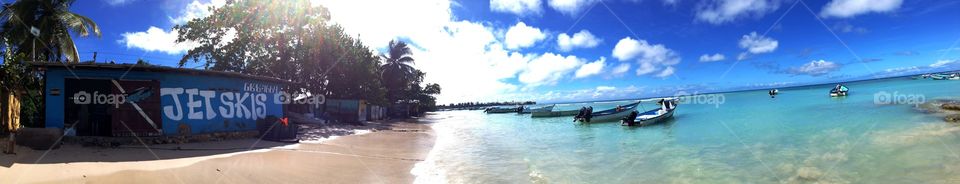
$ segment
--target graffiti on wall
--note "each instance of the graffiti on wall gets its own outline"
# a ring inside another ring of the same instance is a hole
[[[276,94],[280,87],[260,84],[244,83],[243,91],[239,92],[219,91],[194,88],[160,88],[161,98],[168,99],[172,99],[173,104],[167,104],[162,107],[164,115],[171,120],[178,121],[186,119],[191,120],[209,120],[220,117],[227,119],[247,119],[254,120],[266,117],[266,103],[268,99],[268,94]]]

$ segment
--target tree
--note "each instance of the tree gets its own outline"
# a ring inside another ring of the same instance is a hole
[[[29,126],[36,126],[41,119],[40,114],[43,98],[41,86],[41,76],[30,67],[26,61],[79,62],[79,55],[72,36],[86,37],[92,34],[100,37],[101,33],[98,25],[90,18],[71,12],[70,7],[75,0],[20,0],[12,3],[5,3],[0,11],[0,51],[2,55],[3,62],[0,66],[0,76],[3,80],[0,84],[1,90],[26,92],[21,97],[22,104],[21,109],[22,124]]]
[[[377,104],[386,104],[384,89],[380,82],[379,72],[380,60],[373,52],[358,40],[346,34],[340,26],[329,23],[330,16],[328,10],[322,6],[312,6],[308,0],[291,0],[289,1],[229,1],[223,7],[212,9],[210,16],[192,20],[183,25],[178,25],[173,28],[179,32],[178,42],[197,42],[199,46],[188,51],[178,64],[182,67],[189,62],[200,63],[208,70],[226,71],[279,78],[293,82],[286,90],[297,93],[323,94],[330,98],[364,99]],[[224,40],[228,34],[235,34],[232,40]]]
[[[387,54],[380,56],[384,59],[385,64],[381,66],[381,81],[385,82],[389,95],[389,99],[392,101],[400,100],[400,95],[406,91],[409,90],[408,85],[416,76],[418,71],[410,65],[414,63],[411,50],[405,42],[393,40],[389,42],[388,47]]]
[[[98,25],[90,18],[74,13],[69,10],[75,0],[20,0],[10,4],[5,4],[0,14],[1,27],[0,36],[5,39],[5,47],[10,47],[11,54],[24,54],[31,56],[30,60],[41,61],[58,61],[79,62],[79,55],[70,33],[85,37],[93,34],[100,38],[101,33]]]

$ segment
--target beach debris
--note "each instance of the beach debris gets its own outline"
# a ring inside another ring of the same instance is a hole
[[[944,117],[944,120],[947,122],[953,123],[957,123],[960,122],[960,114],[951,114]]]

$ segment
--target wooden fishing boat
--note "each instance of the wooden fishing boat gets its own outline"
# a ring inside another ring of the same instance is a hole
[[[550,106],[545,106],[537,108],[533,108],[527,107],[523,109],[520,113],[523,114],[527,114],[539,112],[551,112],[555,105],[548,105]]]
[[[574,110],[558,111],[554,111],[550,110],[552,111],[536,112],[532,112],[531,115],[532,118],[553,117],[574,116],[578,114],[580,110]]]
[[[617,121],[629,115],[636,109],[640,102],[641,101],[621,106],[621,109],[614,108],[602,111],[595,112],[591,113],[591,118],[575,117],[575,122],[586,123],[612,122]]]
[[[673,117],[674,112],[676,109],[676,107],[668,110],[663,110],[659,108],[651,110],[641,113],[636,116],[636,120],[632,123],[622,119],[621,124],[624,126],[644,126],[656,124],[665,122]]]
[[[514,107],[491,107],[484,110],[484,112],[488,114],[503,113],[514,113],[518,112],[518,108]]]

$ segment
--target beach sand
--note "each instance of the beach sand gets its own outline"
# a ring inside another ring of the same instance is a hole
[[[44,151],[19,147],[16,155],[0,155],[0,183],[413,183],[414,177],[410,172],[415,164],[425,159],[434,144],[435,135],[428,125],[414,120],[370,123],[366,126],[353,126],[351,130],[325,131],[320,132],[347,132],[362,133],[329,139],[337,134],[314,134],[316,139],[295,144],[288,144],[251,139],[174,145],[151,145],[152,149],[146,149],[142,146],[130,145],[119,148],[95,148],[76,145],[65,145],[44,155]]]

